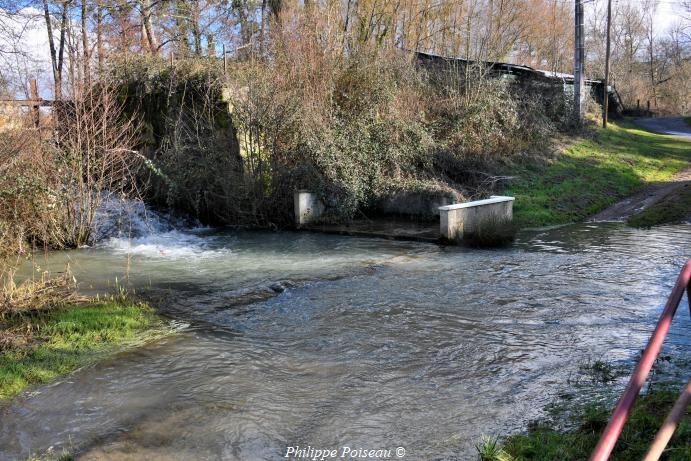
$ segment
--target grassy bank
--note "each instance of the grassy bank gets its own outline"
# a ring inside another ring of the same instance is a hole
[[[525,434],[509,436],[503,444],[494,440],[486,440],[478,448],[481,461],[575,461],[588,459],[608,421],[612,409],[599,404],[593,404],[584,408],[575,418],[575,427],[568,430],[558,430],[545,423],[534,423]],[[639,397],[635,406],[610,459],[614,461],[626,461],[642,458],[677,397],[679,390],[657,390],[651,393]],[[687,411],[661,459],[669,461],[687,461],[691,459],[691,414]]]
[[[648,183],[669,180],[674,174],[691,165],[691,143],[675,138],[640,130],[627,121],[612,124],[606,129],[599,129],[592,138],[583,139],[565,149],[559,156],[548,162],[526,164],[512,167],[510,174],[518,178],[506,189],[505,193],[516,197],[515,218],[523,226],[540,226],[560,224],[582,220],[606,208],[619,200],[640,190]]]
[[[682,222],[691,218],[691,184],[687,184],[668,196],[664,197],[661,201],[630,217],[626,222],[631,226],[645,228],[661,224],[672,224]]]
[[[0,347],[0,400],[15,396],[31,385],[45,383],[85,365],[92,363],[118,350],[153,339],[165,332],[164,324],[151,308],[144,304],[118,298],[77,305],[72,305],[26,314],[6,316],[0,323],[0,330],[7,332],[32,332],[24,341],[15,341],[15,345]]]

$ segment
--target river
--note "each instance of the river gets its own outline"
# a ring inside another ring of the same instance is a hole
[[[289,447],[392,449],[403,446],[410,460],[473,459],[473,445],[481,435],[524,430],[529,420],[543,416],[545,406],[573,390],[570,383],[585,363],[599,359],[630,366],[645,343],[683,262],[691,256],[691,225],[636,230],[617,224],[580,224],[545,230],[523,232],[512,248],[499,250],[481,250],[416,243],[293,232],[270,233],[194,229],[159,232],[133,239],[114,238],[94,247],[46,255],[35,262],[45,269],[60,270],[68,261],[84,292],[99,292],[118,283],[153,301],[182,331],[155,343],[120,354],[25,394],[0,408],[0,459],[17,459],[52,448],[73,450],[84,460],[265,460],[281,458]],[[666,354],[689,358],[691,323],[684,300],[667,342]]]

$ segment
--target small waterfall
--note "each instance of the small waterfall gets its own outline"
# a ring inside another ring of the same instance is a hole
[[[158,233],[167,232],[177,229],[199,227],[199,223],[190,219],[162,213],[149,208],[141,199],[126,199],[108,198],[102,202],[101,206],[95,218],[94,233],[94,239],[96,243],[112,238],[135,238]]]
[[[160,212],[148,207],[142,200],[128,199],[110,199],[104,201],[96,217],[94,235],[95,246],[110,249],[117,253],[138,254],[149,257],[174,259],[217,256],[230,250],[209,248],[214,239],[206,235],[210,229],[201,226],[199,222],[193,219]]]

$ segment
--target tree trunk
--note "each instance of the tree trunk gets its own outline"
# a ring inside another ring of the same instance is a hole
[[[194,51],[196,56],[200,57],[202,54],[202,35],[200,30],[200,26],[199,22],[200,20],[199,3],[195,1],[192,6],[192,10],[190,15],[190,19],[192,23],[192,30],[194,42]]]
[[[90,49],[87,26],[87,7],[86,0],[82,0],[81,5],[81,32],[82,36],[83,58],[83,68],[84,80],[87,86],[89,85],[91,80],[90,63]]]
[[[156,37],[152,22],[151,15],[152,6],[149,0],[140,0],[139,2],[142,24],[142,28],[145,36],[145,41],[148,45],[149,49],[152,54],[157,54],[159,47],[158,41]]]
[[[103,44],[103,8],[101,4],[101,1],[97,1],[96,4],[97,11],[96,18],[96,31],[97,51],[98,67],[99,77],[103,74],[104,66],[104,60],[105,60]]]
[[[62,72],[64,56],[65,32],[67,25],[68,13],[67,9],[68,7],[67,2],[62,2],[62,7],[60,25],[60,37],[57,51],[56,49],[48,0],[43,0],[44,14],[48,36],[53,76],[54,78],[54,99],[58,101],[62,99]]]
[[[181,55],[185,56],[189,54],[190,50],[188,23],[189,13],[189,7],[186,0],[176,0],[176,15],[175,20],[176,32],[179,38],[179,42],[178,51]]]

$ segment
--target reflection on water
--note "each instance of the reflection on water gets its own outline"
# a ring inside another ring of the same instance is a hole
[[[682,263],[691,255],[691,226],[672,226],[644,232],[617,225],[586,224],[523,234],[519,243],[509,250],[474,250],[378,240],[295,233],[222,233],[206,230],[171,232],[134,240],[114,240],[100,247],[51,256],[41,264],[59,269],[67,259],[86,289],[100,290],[104,279],[124,278],[142,295],[158,301],[164,313],[192,324],[181,334],[80,371],[22,397],[0,410],[0,459],[11,459],[65,445],[81,453],[80,459],[255,460],[280,458],[287,446],[389,448],[406,447],[408,459],[466,459],[479,435],[519,430],[568,387],[568,379],[584,361],[603,358],[629,364],[644,345]],[[688,358],[691,326],[687,315],[678,315],[667,347],[669,352]]]

